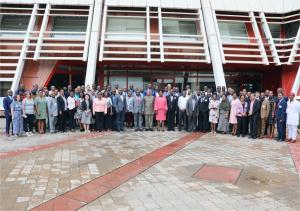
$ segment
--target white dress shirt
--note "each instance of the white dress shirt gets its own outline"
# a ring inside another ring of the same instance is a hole
[[[178,106],[180,110],[185,110],[186,109],[187,99],[188,101],[187,97],[180,96],[178,100]]]
[[[69,110],[73,110],[76,106],[76,101],[74,97],[69,96],[67,99],[67,107]]]

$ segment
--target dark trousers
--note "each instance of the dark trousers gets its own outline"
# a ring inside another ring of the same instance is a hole
[[[286,132],[286,122],[284,121],[280,122],[280,120],[276,120],[277,125],[278,139],[281,140],[285,140]]]
[[[167,115],[167,126],[168,130],[176,130],[174,129],[175,127],[175,110],[168,110]]]
[[[62,111],[62,113],[58,115],[58,123],[59,129],[61,132],[65,132],[66,127],[67,111]]]
[[[9,114],[5,114],[6,122],[6,134],[8,135],[10,132],[10,127],[12,120],[11,116]]]
[[[112,107],[113,116],[112,114],[111,118],[112,124],[112,128],[113,130],[117,130],[117,119],[115,107]]]
[[[185,130],[187,129],[186,118],[186,112],[184,111],[179,110],[179,118],[178,129],[181,130],[182,128],[182,123]]]
[[[134,125],[134,116],[132,112],[126,112],[125,114],[125,118],[126,126],[129,127],[133,127]]]
[[[68,110],[68,115],[69,119],[68,117],[69,129],[71,130],[75,128],[75,123],[76,125],[74,117],[76,110],[77,109],[71,109],[73,110]]]
[[[254,115],[256,114],[249,116],[250,128],[250,136],[253,138],[257,138],[257,126],[259,119],[259,115]]]
[[[112,114],[111,116],[109,109],[106,115],[105,113],[104,120],[104,129],[107,130],[112,130]]]
[[[24,131],[27,132],[33,132],[34,121],[35,115],[33,114],[26,114],[27,118],[23,118],[24,127]]]
[[[95,112],[95,121],[96,131],[101,132],[103,131],[104,127],[104,112]]]
[[[237,117],[237,131],[236,135],[237,135],[240,136],[238,135],[246,136],[247,134],[248,128],[248,124],[247,117]]]
[[[119,130],[123,130],[124,118],[124,114],[125,116],[124,111],[119,111],[121,112],[117,112],[116,115],[117,128],[118,132]]]
[[[200,111],[198,115],[198,127],[197,129],[202,132],[204,132],[208,131],[209,127],[208,116],[208,112],[206,111]]]
[[[197,115],[192,115],[187,117],[188,119],[188,124],[187,122],[188,126],[188,131],[191,132],[195,131],[197,128]]]

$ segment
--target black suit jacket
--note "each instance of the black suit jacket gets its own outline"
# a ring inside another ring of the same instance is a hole
[[[60,96],[56,98],[58,99],[57,100],[58,112],[62,112],[65,111],[65,107],[66,107],[65,103],[62,97]]]
[[[255,115],[259,115],[260,114],[260,110],[261,104],[256,98],[254,101],[252,113],[253,117]],[[250,112],[251,102],[251,100],[248,107],[248,114]]]
[[[178,101],[178,97],[177,97],[173,95],[173,99],[171,102],[171,97],[169,94],[167,97],[167,103],[168,111],[176,111],[178,107],[177,108]]]
[[[87,104],[85,100],[84,99],[81,103],[81,108],[84,112],[85,111],[89,109],[92,110],[92,102],[93,101],[89,100],[89,107],[87,107]]]
[[[198,101],[198,108],[199,112],[208,112],[209,108],[209,98],[205,96],[206,97],[202,98],[200,97]]]

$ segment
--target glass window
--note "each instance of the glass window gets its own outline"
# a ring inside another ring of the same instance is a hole
[[[127,80],[126,76],[120,76],[122,77],[114,76],[110,76],[109,79],[109,84],[112,85],[110,86],[114,88],[117,83],[121,89],[126,88],[126,80]]]
[[[4,97],[2,96],[7,96],[7,92],[10,88],[11,89],[12,82],[0,82],[0,96]]]
[[[218,22],[219,29],[221,37],[223,42],[230,43],[248,43],[248,39],[243,39],[233,38],[235,37],[239,37],[248,38],[248,36],[246,28],[244,23],[225,22]]]
[[[163,30],[163,34],[166,35],[170,34],[170,35],[174,34],[175,35],[197,35],[197,31],[196,22],[194,21],[188,21],[174,20],[164,19],[162,23]],[[181,39],[194,40],[198,38],[193,37],[175,36],[164,36],[164,39],[172,39],[179,40],[177,39],[183,40]]]
[[[53,18],[53,22],[52,31],[55,32],[84,32],[86,31],[87,23],[87,17],[76,17],[72,16],[74,17],[55,17]],[[58,38],[65,37],[80,38],[85,36],[85,34],[84,33],[80,34],[76,33],[52,33],[52,37],[56,37]]]
[[[0,29],[2,31],[19,31],[22,33],[10,32],[2,32],[1,31],[0,36],[4,37],[9,36],[17,37],[21,37],[25,36],[27,29],[30,17],[30,16],[21,15],[16,16],[8,15],[3,15],[1,20]]]
[[[128,88],[131,84],[132,86],[133,84],[134,88],[138,88],[143,90],[144,86],[143,79],[143,77],[128,77]]]
[[[145,30],[145,19],[139,18],[118,18],[112,17],[114,18],[108,18],[107,25],[107,33],[108,33],[106,37],[112,39],[145,39],[145,34],[144,36]]]
[[[280,38],[281,25],[277,24],[269,24],[269,27],[271,32],[272,38],[276,38],[274,39]]]
[[[300,22],[290,22],[292,23],[285,24],[284,27],[285,37],[287,38],[291,38],[296,37],[299,27]]]

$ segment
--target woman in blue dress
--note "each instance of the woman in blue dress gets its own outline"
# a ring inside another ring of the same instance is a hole
[[[17,94],[14,99],[10,106],[11,106],[11,111],[13,123],[13,133],[15,136],[19,136],[22,135],[23,131],[23,118],[22,113],[23,113],[21,97],[19,94]]]

